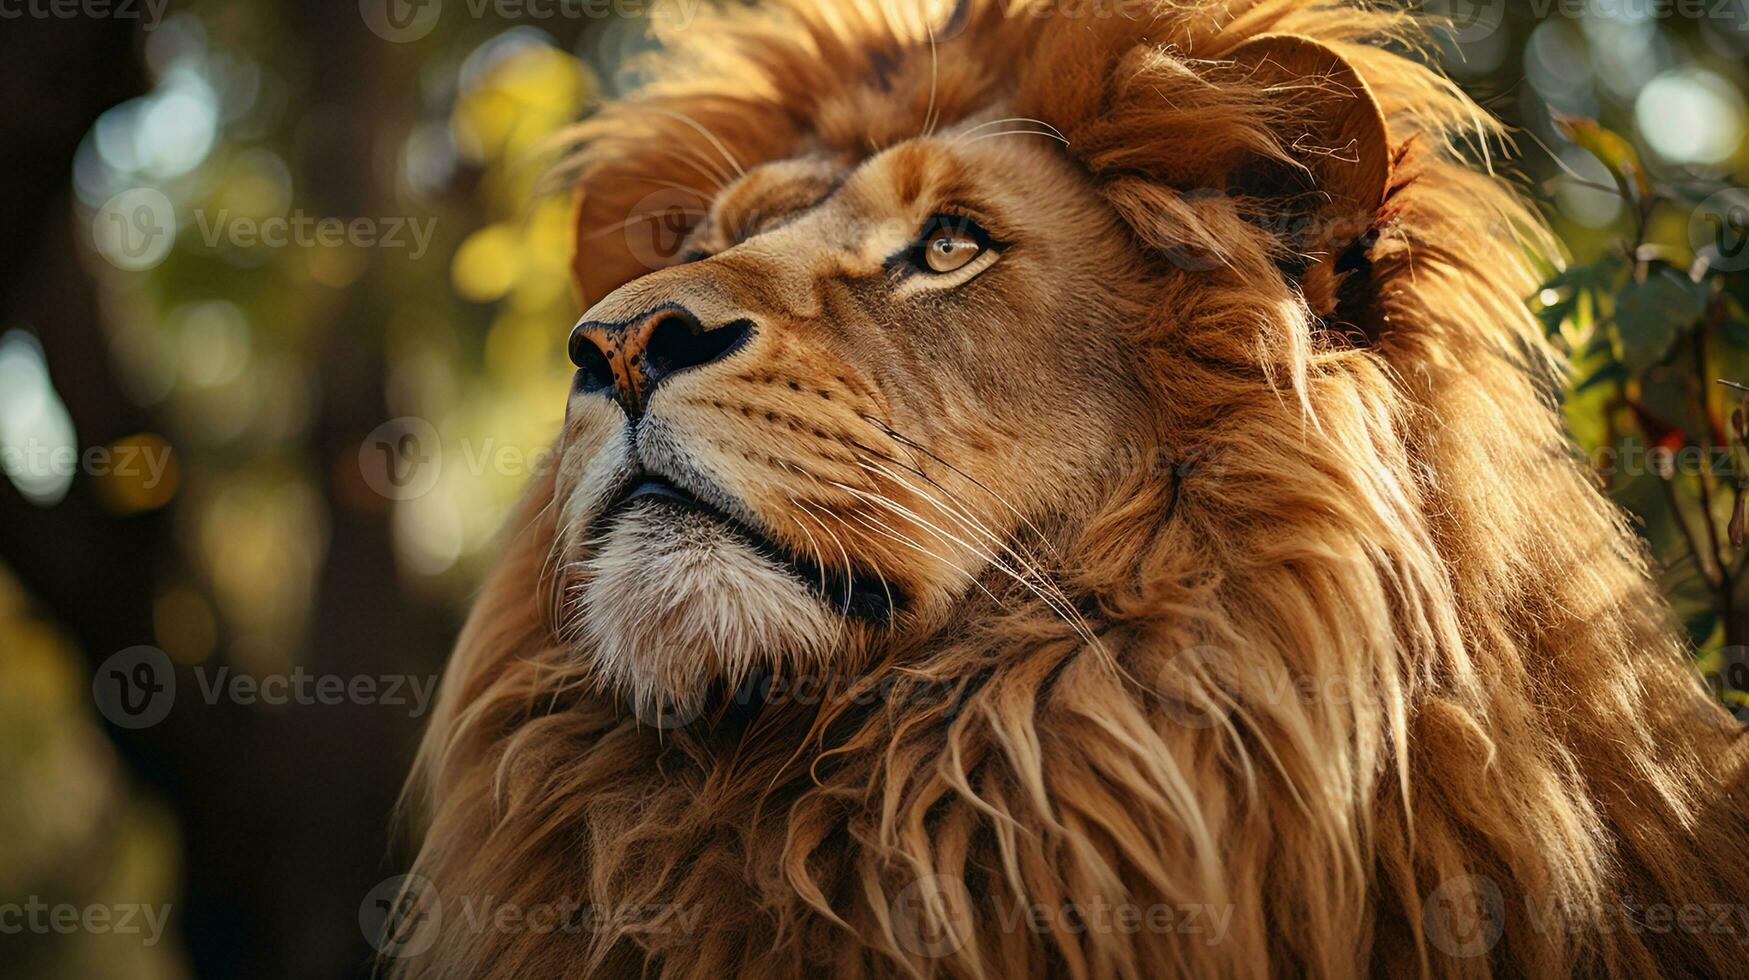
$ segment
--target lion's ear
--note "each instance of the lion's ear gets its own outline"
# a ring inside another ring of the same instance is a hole
[[[1357,70],[1333,48],[1303,36],[1274,33],[1253,38],[1232,51],[1230,59],[1281,108],[1278,141],[1290,158],[1258,161],[1240,168],[1229,178],[1229,191],[1277,199],[1283,224],[1277,226],[1296,258],[1288,262],[1314,313],[1324,316],[1338,315],[1339,293],[1364,260],[1366,240],[1379,220],[1392,177],[1392,152],[1386,121],[1377,100]]]
[[[1382,204],[1391,177],[1391,152],[1385,118],[1375,97],[1361,76],[1338,52],[1321,43],[1299,35],[1278,34],[1258,36],[1234,50],[1231,60],[1249,70],[1252,78],[1285,104],[1285,132],[1277,134],[1282,143],[1311,176],[1313,187],[1329,198],[1328,209],[1345,216],[1371,218]]]

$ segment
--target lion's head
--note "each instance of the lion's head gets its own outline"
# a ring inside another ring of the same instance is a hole
[[[1298,35],[1264,35],[1218,52],[1219,65],[1138,42],[1112,67],[1134,78],[1089,120],[1062,105],[1085,96],[1065,77],[1015,78],[997,71],[983,39],[1002,35],[997,6],[979,9],[986,24],[932,23],[927,5],[910,22],[880,23],[881,8],[851,8],[884,29],[911,31],[909,55],[858,52],[870,62],[807,91],[810,126],[748,145],[749,108],[728,95],[654,97],[590,122],[579,170],[578,280],[591,305],[569,337],[577,378],[569,400],[558,483],[563,624],[608,685],[646,709],[684,715],[755,677],[862,669],[872,655],[935,632],[992,573],[1084,628],[1077,606],[1053,576],[1097,512],[1170,483],[1213,441],[1183,434],[1182,403],[1217,393],[1184,390],[1199,350],[1245,360],[1263,318],[1297,319],[1332,338],[1354,329],[1359,306],[1338,310],[1336,287],[1366,288],[1363,254],[1384,215],[1391,152],[1377,101],[1336,50]],[[1245,288],[1249,311],[1213,335],[1181,294]],[[1096,26],[1142,32],[1132,13],[1086,4]],[[781,129],[800,108],[767,106],[765,125]],[[619,127],[650,127],[633,153]],[[1267,388],[1269,361],[1251,361],[1252,382]],[[1040,30],[1021,13],[1016,35]]]
[[[1120,220],[1053,139],[964,122],[860,155],[806,150],[791,159],[752,163],[714,196],[683,244],[680,263],[635,279],[594,303],[570,338],[578,375],[570,400],[559,480],[570,605],[579,639],[612,681],[644,700],[695,701],[713,681],[732,688],[751,671],[859,670],[866,652],[939,627],[958,599],[994,568],[1036,585],[1050,601],[1065,603],[1033,569],[1037,536],[1063,541],[1120,483],[1135,448],[1158,440],[1145,411],[1142,353],[1123,330],[1156,300],[1158,271],[1129,244]]]
[[[790,0],[726,8],[670,38],[642,90],[580,123],[565,174],[576,189],[576,282],[587,310],[568,336],[576,371],[554,469],[537,482],[452,662],[420,763],[430,822],[417,867],[440,895],[528,906],[571,897],[626,916],[575,935],[445,932],[404,971],[480,975],[1361,975],[1412,966],[1427,974],[1717,970],[1735,954],[1724,937],[1670,945],[1619,925],[1622,896],[1699,901],[1749,890],[1743,859],[1721,853],[1744,825],[1741,740],[1693,682],[1636,540],[1572,454],[1552,404],[1557,366],[1522,303],[1543,241],[1537,220],[1483,164],[1494,130],[1473,103],[1417,58],[1411,17],[1343,3],[1132,0]],[[1052,928],[1024,910],[1108,910],[1116,904],[1174,928]],[[1441,917],[1481,901],[1483,943]],[[826,676],[807,698],[773,696]]]

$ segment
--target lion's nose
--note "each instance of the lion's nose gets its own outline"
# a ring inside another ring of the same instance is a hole
[[[629,321],[619,322],[583,321],[574,328],[569,341],[569,356],[579,370],[578,385],[581,390],[596,391],[610,389],[632,419],[641,416],[655,388],[671,375],[724,358],[739,347],[753,331],[751,321],[740,319],[709,329],[685,308],[670,303]]]

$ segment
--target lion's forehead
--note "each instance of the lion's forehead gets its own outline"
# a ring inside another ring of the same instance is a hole
[[[1029,211],[1024,187],[1012,179],[1017,172],[1026,172],[1035,188],[1055,195],[1047,211],[1061,208],[1074,181],[1063,161],[1052,159],[1051,147],[976,146],[979,130],[990,123],[971,122],[886,148],[872,148],[861,156],[806,153],[749,167],[713,196],[708,212],[690,236],[695,255],[722,251],[753,239],[791,230],[795,233],[767,243],[767,257],[791,262],[809,258],[828,259],[813,271],[820,275],[876,273],[887,256],[912,241],[922,220],[943,206],[974,213],[1000,238]]]

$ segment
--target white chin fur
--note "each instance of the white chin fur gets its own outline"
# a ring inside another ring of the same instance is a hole
[[[626,696],[640,717],[664,724],[693,717],[710,682],[721,678],[733,686],[757,666],[788,672],[821,663],[838,642],[844,625],[785,570],[760,554],[739,535],[706,516],[655,503],[643,503],[616,518],[593,544],[579,593],[583,640],[609,683]]]

